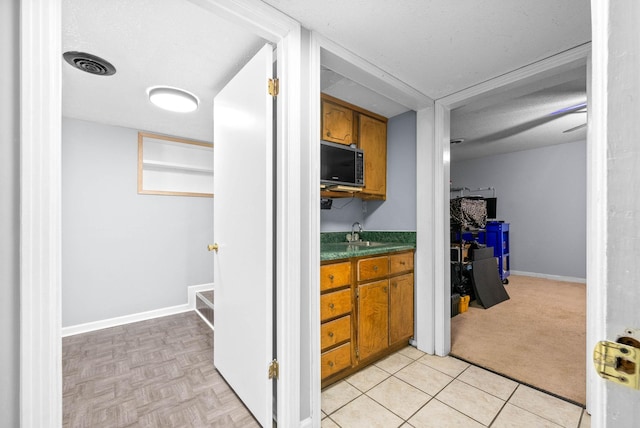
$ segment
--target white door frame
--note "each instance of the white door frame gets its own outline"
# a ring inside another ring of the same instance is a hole
[[[23,427],[60,426],[62,419],[61,310],[61,58],[61,0],[22,0],[21,5],[21,93],[20,98],[21,157],[20,302],[21,322],[20,344],[20,420]],[[299,220],[300,176],[298,143],[300,139],[300,25],[287,16],[257,0],[192,0],[197,4],[241,25],[278,46],[278,73],[283,84],[278,104],[278,147],[277,208],[278,212],[277,235],[278,314],[277,349],[280,366],[280,379],[278,383],[278,418],[283,427],[299,424],[299,340],[300,336],[299,321],[300,236],[301,232]]]

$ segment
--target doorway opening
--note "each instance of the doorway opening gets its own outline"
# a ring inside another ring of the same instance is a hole
[[[586,111],[576,107],[587,99],[586,57],[588,50],[580,46],[581,59],[550,64],[543,73],[534,73],[508,85],[498,85],[481,96],[473,96],[450,104],[450,141],[465,139],[461,144],[447,144],[450,151],[447,179],[451,184],[451,199],[463,193],[476,199],[493,198],[495,213],[486,225],[503,225],[508,232],[507,251],[492,252],[489,256],[507,257],[494,280],[477,276],[477,287],[502,286],[512,298],[484,309],[477,299],[466,312],[459,313],[451,299],[450,354],[585,407],[586,401],[586,372],[584,353],[586,346],[586,181],[587,155],[586,126],[579,126],[586,123]],[[485,231],[481,228],[465,233],[470,248],[460,259],[455,259],[453,250],[447,263],[464,268],[450,271],[452,280],[463,274],[474,299],[473,248],[488,246]],[[540,376],[541,367],[562,367],[565,363],[574,373],[575,383],[555,382],[565,371],[549,376]],[[552,339],[572,349],[570,359],[563,350],[554,355],[542,341]],[[559,136],[553,146],[536,145],[543,132],[552,132]],[[460,237],[449,235],[451,249]],[[563,239],[558,230],[562,227],[571,237]],[[509,149],[509,142],[519,144],[514,152]],[[575,108],[558,114],[563,107]],[[445,216],[450,216],[447,204]],[[536,356],[542,347],[546,351]],[[450,100],[439,101],[446,105]]]

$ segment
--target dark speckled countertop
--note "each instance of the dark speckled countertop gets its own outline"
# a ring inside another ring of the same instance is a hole
[[[416,237],[414,232],[393,232],[365,231],[360,234],[361,241],[370,242],[369,246],[361,244],[357,245],[346,242],[346,235],[351,232],[331,232],[321,233],[321,261],[334,260],[399,251],[415,249]]]

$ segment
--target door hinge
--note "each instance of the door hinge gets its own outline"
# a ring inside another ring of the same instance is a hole
[[[640,390],[640,342],[632,338],[626,337],[621,337],[617,342],[603,341],[598,342],[593,353],[593,360],[596,371],[604,379],[638,390]]]
[[[279,79],[275,78],[270,78],[268,82],[268,92],[271,96],[276,97],[279,93]]]
[[[268,378],[278,380],[279,376],[279,365],[278,361],[274,359],[269,365],[268,372]]]

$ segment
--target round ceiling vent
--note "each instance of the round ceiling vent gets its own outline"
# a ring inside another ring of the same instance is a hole
[[[116,70],[112,64],[101,58],[91,54],[82,52],[68,51],[63,54],[64,59],[73,67],[91,74],[107,76],[115,74]]]

